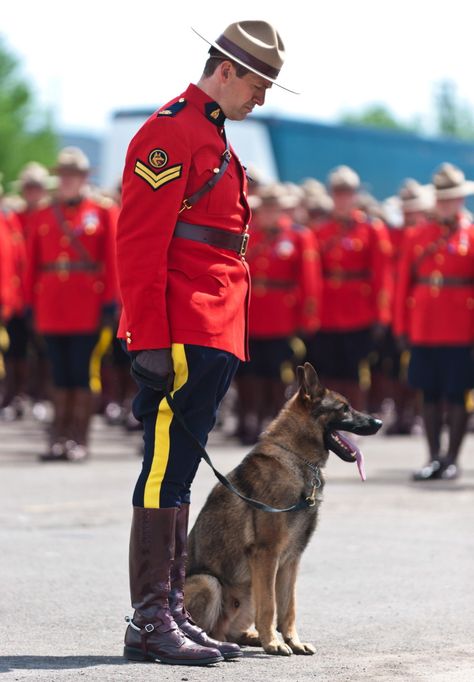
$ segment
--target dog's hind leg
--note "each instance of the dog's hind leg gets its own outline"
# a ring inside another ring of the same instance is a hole
[[[275,584],[277,571],[278,558],[273,549],[265,548],[256,549],[250,559],[252,587],[255,605],[255,622],[262,646],[267,654],[291,655],[291,649],[287,644],[280,642],[275,628],[276,598]]]
[[[296,629],[296,581],[299,562],[297,559],[287,561],[284,565],[280,565],[276,578],[277,621],[277,626],[282,635],[285,642],[295,654],[311,655],[316,651],[313,645],[301,642]]]

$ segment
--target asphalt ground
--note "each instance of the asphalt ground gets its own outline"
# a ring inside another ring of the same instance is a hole
[[[455,482],[411,483],[410,472],[425,461],[425,446],[422,436],[390,437],[378,436],[362,439],[368,481],[361,483],[356,468],[331,454],[326,471],[326,484],[319,526],[303,556],[298,583],[298,622],[301,639],[313,643],[318,651],[314,656],[269,657],[257,648],[247,648],[243,659],[206,668],[172,667],[159,664],[130,663],[121,658],[125,615],[130,614],[127,567],[132,488],[140,467],[139,434],[126,434],[118,427],[106,427],[100,417],[94,419],[91,459],[86,464],[39,463],[35,456],[45,448],[42,427],[29,416],[20,422],[0,423],[0,680],[76,681],[99,680],[106,682],[162,680],[199,682],[211,680],[236,681],[377,681],[472,682],[474,678],[474,434],[468,437],[462,452],[462,477]],[[230,471],[247,451],[226,435],[218,433],[211,438],[210,453],[221,470]],[[203,462],[193,487],[192,521],[215,482],[210,470]]]

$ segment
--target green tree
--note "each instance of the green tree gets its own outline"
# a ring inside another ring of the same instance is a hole
[[[465,139],[474,139],[474,113],[470,105],[459,98],[456,85],[453,81],[447,80],[442,80],[435,86],[434,95],[434,100],[435,118],[438,134],[450,136]]]
[[[410,132],[418,132],[420,127],[419,123],[415,120],[409,123],[398,120],[394,115],[384,104],[376,103],[369,105],[358,112],[353,112],[349,111],[343,112],[340,118],[340,122],[347,125],[353,125]]]
[[[1,182],[7,186],[9,182],[17,178],[19,170],[28,162],[34,160],[49,166],[54,161],[58,145],[50,115],[39,108],[35,100],[32,88],[22,74],[19,61],[7,48],[4,40],[0,37],[0,173],[3,177]]]

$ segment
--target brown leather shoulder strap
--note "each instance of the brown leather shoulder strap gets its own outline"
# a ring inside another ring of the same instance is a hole
[[[72,229],[70,229],[66,223],[66,220],[60,205],[56,202],[51,206],[58,225],[65,236],[69,238],[71,246],[76,252],[82,260],[88,263],[93,263],[93,260],[88,250],[84,246]]]

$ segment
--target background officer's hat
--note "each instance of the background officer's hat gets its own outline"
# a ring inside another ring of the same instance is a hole
[[[452,164],[448,163],[443,163],[434,174],[432,179],[437,200],[460,198],[474,194],[474,182],[466,180],[463,171]]]
[[[399,189],[398,196],[400,200],[402,210],[406,212],[417,211],[425,211],[433,208],[434,201],[433,186],[431,185],[422,185],[414,179],[410,178],[407,178]]]
[[[91,166],[88,158],[84,152],[78,147],[69,146],[64,148],[59,152],[56,165],[53,171],[57,173],[64,170],[69,171],[74,171],[85,174],[89,173]]]
[[[285,58],[285,48],[280,35],[272,25],[264,21],[248,20],[230,24],[220,36],[214,41],[210,40],[205,37],[193,27],[193,31],[200,37],[224,55],[262,77],[293,94],[298,94],[276,82]]]
[[[361,185],[359,176],[353,169],[345,165],[341,165],[331,171],[328,177],[328,186],[331,191],[342,189],[357,191]]]

